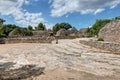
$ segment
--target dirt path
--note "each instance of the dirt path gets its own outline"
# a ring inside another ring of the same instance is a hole
[[[9,69],[18,69],[23,66],[26,65],[35,65],[38,67],[43,67],[45,68],[43,72],[44,74],[33,76],[34,75],[29,76],[30,78],[25,77],[27,78],[25,79],[31,80],[31,77],[35,79],[32,80],[120,80],[120,55],[109,54],[109,52],[100,50],[83,45],[79,43],[79,40],[81,39],[76,39],[72,40],[59,40],[59,44],[55,44],[54,40],[52,44],[39,44],[35,43],[29,44],[28,43],[22,44],[23,43],[17,44],[10,44],[0,45],[0,64],[11,62],[16,63]],[[0,68],[1,70],[1,65]]]

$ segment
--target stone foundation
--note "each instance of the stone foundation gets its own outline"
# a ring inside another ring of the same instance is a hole
[[[46,38],[36,37],[20,37],[18,38],[1,38],[0,40],[0,44],[5,44],[18,43],[51,43],[53,41],[51,40]]]
[[[83,40],[80,40],[80,44],[81,42],[82,44],[90,46],[96,48],[104,50],[109,51],[116,54],[120,54],[120,43],[108,42],[97,41],[91,40],[87,41]]]
[[[77,36],[55,36],[56,39],[72,39],[79,38]]]

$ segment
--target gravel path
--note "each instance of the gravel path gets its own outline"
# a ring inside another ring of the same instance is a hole
[[[26,65],[35,65],[38,67],[43,67],[46,69],[42,72],[44,72],[44,74],[35,76],[33,78],[32,74],[30,78],[27,78],[27,80],[32,80],[30,79],[37,80],[120,80],[120,55],[109,54],[109,52],[107,51],[100,50],[83,45],[79,43],[79,40],[81,39],[74,39],[72,40],[59,40],[59,44],[55,44],[54,40],[52,44],[48,44],[28,43],[10,44],[1,44],[0,47],[0,68],[1,70],[1,65],[4,63],[10,62],[15,63],[10,69],[18,69],[23,66]]]

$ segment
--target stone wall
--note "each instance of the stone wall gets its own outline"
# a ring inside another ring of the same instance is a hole
[[[77,38],[77,36],[55,36],[56,39],[73,39]]]
[[[82,44],[90,46],[96,48],[104,50],[109,51],[115,54],[120,54],[120,43],[116,43],[108,42],[96,41],[92,40],[88,41],[84,40],[80,40],[80,44],[81,42]]]
[[[49,35],[50,31],[43,31],[39,30],[41,31],[32,31],[33,35],[34,36],[38,36],[36,37],[40,36],[38,37],[47,36],[47,38],[50,34]]]
[[[51,43],[52,40],[50,38],[48,39],[49,38],[36,37],[17,37],[19,38],[15,37],[17,38],[1,38],[0,40],[0,44],[5,44],[18,43]]]

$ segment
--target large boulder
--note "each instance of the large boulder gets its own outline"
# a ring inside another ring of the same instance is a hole
[[[106,25],[104,25],[106,26],[102,28],[99,33],[99,38],[103,38],[105,40],[103,41],[116,42],[120,42],[120,20],[115,20],[111,22]]]

